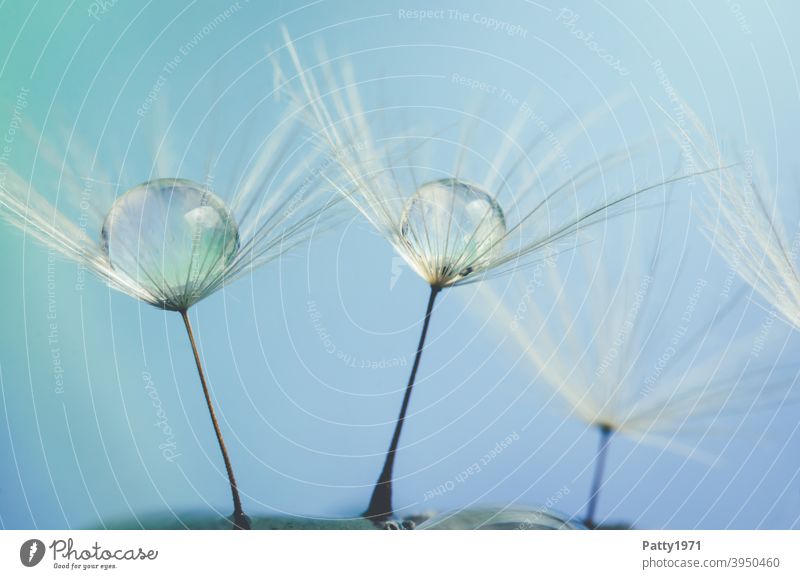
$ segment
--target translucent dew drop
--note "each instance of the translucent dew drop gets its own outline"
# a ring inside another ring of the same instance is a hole
[[[128,281],[144,289],[156,299],[158,305],[166,309],[186,309],[217,288],[221,277],[238,252],[240,242],[236,222],[224,202],[202,185],[183,179],[159,179],[141,184],[128,191],[115,202],[108,214],[102,227],[101,238],[102,247],[114,269]]]
[[[525,507],[493,507],[479,507],[444,513],[436,515],[417,525],[416,529],[447,530],[562,530],[584,529],[583,525],[577,522],[569,520],[566,516],[547,508]]]
[[[415,254],[427,262],[431,276],[440,278],[436,282],[451,283],[469,274],[476,269],[488,266],[502,251],[502,241],[506,233],[506,225],[502,209],[493,197],[478,186],[456,179],[442,179],[423,184],[409,200],[404,212],[401,228],[403,238]]]

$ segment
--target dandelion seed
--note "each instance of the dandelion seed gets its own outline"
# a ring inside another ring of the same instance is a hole
[[[626,234],[609,245],[615,250],[596,255],[588,246],[578,250],[567,278],[557,264],[547,270],[547,281],[533,297],[523,288],[524,314],[515,311],[488,284],[480,287],[494,323],[504,336],[511,336],[522,351],[519,360],[527,363],[534,382],[562,400],[571,414],[600,433],[584,521],[589,529],[598,526],[597,510],[611,443],[619,434],[634,441],[662,446],[697,459],[710,459],[695,445],[681,443],[679,436],[695,434],[703,437],[714,431],[723,431],[724,423],[770,405],[785,402],[792,383],[778,366],[758,366],[752,357],[753,335],[730,336],[742,323],[733,314],[747,304],[733,296],[720,303],[701,271],[684,270],[685,254],[671,260],[669,250],[660,242],[665,234],[673,238],[682,234],[650,219],[638,217],[643,222],[633,227],[627,218],[617,223]],[[635,248],[623,261],[615,249],[620,246]]]
[[[778,204],[781,200],[770,186],[766,171],[754,157],[744,166],[728,166],[726,170],[706,176],[705,181],[711,194],[709,201],[698,207],[704,221],[706,235],[719,255],[727,261],[731,268],[795,329],[800,329],[800,268],[797,263],[800,252],[800,235],[789,236],[784,223],[784,209]],[[722,155],[698,120],[694,117],[694,125],[701,134],[700,141],[692,140],[692,146],[703,164],[721,161]]]
[[[550,150],[532,162],[531,149],[542,143],[538,134],[530,146],[520,146],[517,139],[525,124],[527,109],[521,106],[487,175],[480,180],[467,179],[464,153],[471,148],[470,123],[465,126],[453,170],[433,179],[421,179],[410,160],[416,150],[396,152],[398,139],[408,149],[414,140],[422,140],[420,147],[438,145],[434,136],[374,140],[351,68],[344,66],[339,80],[324,53],[319,59],[327,91],[323,92],[311,69],[305,69],[287,32],[284,39],[296,72],[292,78],[282,72],[277,76],[295,106],[306,111],[308,122],[326,150],[332,151],[338,162],[338,174],[328,172],[327,179],[392,245],[397,252],[430,287],[419,343],[385,461],[364,516],[380,525],[393,518],[392,489],[394,461],[425,343],[435,300],[443,289],[474,283],[505,274],[536,262],[583,229],[629,209],[625,203],[642,193],[665,186],[665,181],[612,195],[592,182],[606,170],[630,159],[630,151],[609,155],[577,171],[547,190],[540,188],[542,174],[552,170],[562,150],[586,128],[597,114],[582,119],[577,130],[566,130],[558,151]],[[513,179],[518,181],[512,201],[501,208],[497,187],[506,192]],[[294,79],[301,85],[299,92],[291,86]],[[666,183],[686,177],[667,178]]]
[[[237,278],[282,255],[330,225],[331,210],[338,200],[324,202],[319,173],[312,170],[308,159],[302,163],[289,163],[291,156],[302,144],[293,125],[286,121],[274,134],[230,190],[227,203],[204,185],[185,179],[160,177],[140,184],[128,190],[107,207],[101,201],[86,208],[91,215],[102,220],[93,238],[87,225],[88,215],[75,220],[54,206],[28,182],[11,171],[0,193],[0,211],[7,222],[90,271],[111,287],[159,308],[180,313],[191,346],[203,392],[229,481],[234,507],[232,521],[234,529],[250,529],[250,521],[244,511],[232,466],[213,404],[188,313],[190,308]],[[70,172],[67,190],[61,194],[77,204],[80,191],[75,185],[80,181]],[[52,162],[60,164],[57,154],[51,153]]]

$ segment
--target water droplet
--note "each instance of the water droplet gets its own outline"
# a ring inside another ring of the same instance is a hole
[[[159,179],[138,185],[117,199],[106,217],[101,234],[102,247],[114,269],[133,283],[145,289],[159,301],[158,305],[166,309],[183,309],[189,307],[217,288],[222,275],[239,250],[239,235],[235,220],[224,202],[202,185],[183,179]]]
[[[409,200],[404,213],[401,228],[402,236],[414,255],[422,259],[427,265],[425,269],[432,278],[427,281],[446,285],[490,264],[502,250],[502,241],[506,233],[506,225],[502,209],[493,197],[478,186],[456,179],[442,179],[423,184]]]
[[[488,506],[467,509],[439,514],[432,517],[417,525],[416,529],[459,530],[556,530],[584,529],[583,525],[578,522],[569,520],[566,516],[549,508],[525,507],[498,507]]]

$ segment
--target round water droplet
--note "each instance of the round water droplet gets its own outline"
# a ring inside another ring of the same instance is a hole
[[[235,220],[224,202],[202,185],[183,179],[159,179],[141,184],[128,191],[115,202],[105,220],[101,234],[102,247],[114,269],[125,278],[154,296],[157,306],[173,310],[186,309],[217,288],[223,274],[238,252],[239,236]]]
[[[478,186],[456,179],[442,179],[423,184],[408,201],[402,220],[401,231],[405,243],[416,257],[422,261],[429,282],[442,285],[448,285],[491,263],[502,251],[502,241],[506,233],[506,225],[502,209],[493,197]]]
[[[439,514],[432,517],[417,525],[416,529],[423,530],[561,530],[586,529],[581,523],[569,520],[566,516],[547,508],[525,507],[498,507],[488,506],[467,509]]]

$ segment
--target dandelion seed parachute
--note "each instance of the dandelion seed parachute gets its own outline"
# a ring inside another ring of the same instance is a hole
[[[796,329],[800,329],[800,271],[798,237],[791,238],[786,229],[787,215],[797,211],[797,206],[780,206],[784,201],[772,187],[762,163],[756,158],[752,160],[755,179],[740,166],[728,165],[724,171],[706,175],[704,180],[710,194],[705,202],[699,206],[698,211],[704,223],[706,236],[715,250],[748,285],[758,292],[770,308],[774,308],[786,322]],[[723,163],[723,156],[706,130],[696,116],[691,116],[696,135],[681,131],[681,136],[689,140],[701,164]]]
[[[293,155],[304,148],[290,113],[232,186],[222,198],[200,183],[163,175],[130,188],[117,198],[94,194],[89,202],[81,198],[82,189],[78,166],[93,176],[97,172],[80,152],[68,162],[62,161],[54,146],[44,145],[48,160],[65,175],[58,197],[74,204],[86,204],[74,219],[68,207],[56,208],[29,181],[10,170],[0,194],[0,214],[8,223],[88,270],[111,287],[161,309],[180,313],[194,357],[205,400],[229,480],[234,507],[232,522],[235,529],[248,529],[251,524],[243,509],[231,463],[216,415],[187,310],[235,279],[275,259],[329,227],[337,200],[325,201],[319,175],[310,168],[317,157],[313,150],[306,151],[302,162],[293,161]],[[106,176],[99,179],[87,178],[86,183],[117,183]],[[90,222],[99,223],[93,232],[86,224]],[[154,165],[164,165],[160,157]]]
[[[668,177],[652,185],[613,194],[595,182],[607,168],[628,162],[631,151],[607,155],[564,177],[555,166],[560,153],[549,149],[537,158],[531,151],[546,144],[538,133],[529,145],[520,145],[518,139],[526,124],[524,110],[518,112],[485,176],[468,180],[465,152],[472,149],[471,126],[485,121],[476,117],[463,130],[452,171],[439,171],[437,175],[425,179],[416,171],[418,149],[435,148],[443,143],[432,134],[391,136],[375,139],[350,66],[344,65],[338,79],[324,53],[319,58],[320,65],[305,70],[287,32],[285,41],[294,67],[294,75],[279,73],[279,81],[295,106],[306,113],[307,122],[325,150],[329,150],[338,163],[325,177],[391,244],[404,261],[431,287],[419,343],[385,462],[364,516],[380,525],[394,516],[392,505],[393,465],[436,298],[443,289],[473,283],[508,273],[539,260],[585,228],[628,210],[626,202],[645,192],[659,188],[684,177]],[[565,131],[560,147],[567,147],[601,114],[593,113],[576,123],[576,129]],[[542,188],[541,175],[550,171],[555,174],[551,188]],[[320,68],[326,85],[322,90],[313,70]],[[501,209],[500,192],[513,195]],[[489,158],[485,151],[476,156]]]
[[[720,300],[706,270],[694,271],[685,266],[692,260],[661,241],[683,237],[686,220],[633,214],[615,222],[616,235],[606,233],[608,247],[599,253],[589,246],[579,248],[567,264],[557,261],[545,267],[545,283],[531,295],[521,274],[515,287],[502,297],[488,283],[479,288],[496,329],[519,346],[519,356],[515,361],[552,400],[560,400],[566,412],[600,433],[584,523],[594,528],[599,497],[604,485],[604,468],[611,443],[617,434],[638,442],[660,446],[694,459],[711,460],[695,443],[709,435],[734,432],[744,415],[785,401],[793,381],[781,366],[754,361],[752,334],[736,332],[747,326],[744,293],[736,291],[726,300]],[[507,304],[525,303],[524,312],[513,311]],[[777,330],[772,341],[779,344],[781,335]],[[631,248],[621,256],[618,247]]]

